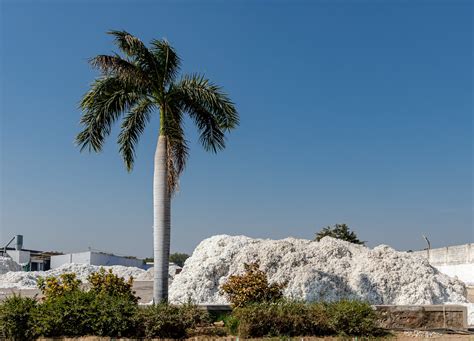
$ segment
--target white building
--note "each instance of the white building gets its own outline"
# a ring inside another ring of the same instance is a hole
[[[87,251],[85,252],[73,253],[61,255],[51,256],[51,260],[50,265],[51,269],[57,268],[62,265],[72,263],[105,266],[119,265],[136,267],[145,269],[146,265],[144,261],[140,259],[129,257],[116,256],[116,255],[99,252],[91,251]]]

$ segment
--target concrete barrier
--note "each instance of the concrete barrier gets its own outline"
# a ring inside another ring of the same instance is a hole
[[[443,329],[468,330],[468,314],[466,306],[458,305],[375,305],[374,308],[378,314],[381,328],[393,330],[400,329],[413,329],[422,330]],[[207,310],[210,314],[219,315],[229,313],[233,310],[229,305],[199,305],[200,309]]]
[[[379,321],[382,328],[394,330],[399,329],[411,329],[424,330],[443,329],[468,330],[467,307],[459,305],[377,305],[375,308],[379,316]]]
[[[418,251],[413,252],[413,254],[421,256],[427,259],[431,265],[446,265],[469,264],[474,264],[474,246],[473,242],[468,244],[458,245],[432,249],[428,250]]]

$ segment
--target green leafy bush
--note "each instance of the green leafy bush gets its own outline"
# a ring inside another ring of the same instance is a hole
[[[32,316],[33,315],[37,305],[36,299],[14,295],[7,298],[0,304],[0,337],[3,336],[9,339],[16,340],[31,340],[35,338],[33,327],[34,326]]]
[[[373,335],[378,333],[379,329],[378,330],[377,315],[373,308],[367,303],[359,301],[343,300],[342,301],[331,303],[327,305],[329,319],[329,323],[334,332],[338,334],[353,335]]]
[[[77,291],[80,289],[81,281],[76,278],[76,274],[71,273],[60,274],[59,278],[53,277],[49,277],[45,278],[41,277],[38,280],[37,286],[40,289],[46,300],[52,298],[59,297],[71,292]]]
[[[259,263],[252,263],[250,264],[244,264],[245,268],[245,273],[241,275],[234,275],[230,276],[226,283],[221,286],[221,292],[227,296],[233,307],[242,307],[248,304],[266,302],[271,302],[279,300],[283,295],[283,290],[286,286],[286,283],[275,283],[269,284],[266,273],[259,269]]]
[[[49,337],[60,336],[81,336],[86,335],[109,336],[123,336],[132,335],[137,323],[136,314],[137,316],[138,307],[136,303],[124,297],[99,294],[94,292],[74,291],[45,301],[39,305],[34,319],[36,328],[36,334]]]
[[[321,304],[306,304],[302,302],[282,301],[273,303],[265,303],[248,305],[244,307],[234,309],[233,315],[238,321],[238,333],[240,337],[288,336],[298,336],[325,335],[331,333],[326,313],[325,306]]]
[[[238,335],[239,320],[236,316],[232,315],[227,315],[222,318],[222,320],[227,331],[229,335]]]
[[[127,282],[125,279],[114,274],[110,268],[108,272],[103,268],[101,267],[98,272],[93,273],[88,276],[88,281],[90,284],[90,291],[102,295],[106,295],[116,297],[122,297],[133,302],[137,303],[139,298],[135,296],[135,292],[133,290],[133,277],[130,277]]]
[[[200,310],[196,305],[188,304],[179,306],[177,305],[169,305],[164,303],[146,307],[141,309],[140,310],[140,323],[142,327],[141,335],[147,338],[175,338],[177,339],[187,337],[189,329],[194,328],[203,323],[207,322],[209,319],[207,312]]]
[[[343,301],[331,303],[307,303],[282,300],[278,302],[253,304],[235,308],[232,314],[232,326],[237,329],[237,334],[242,338],[257,337],[284,337],[307,336],[340,335],[360,335],[365,336],[378,335],[377,316],[369,304],[357,301]]]

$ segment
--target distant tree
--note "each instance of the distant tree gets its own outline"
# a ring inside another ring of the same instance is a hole
[[[185,261],[190,257],[188,254],[184,253],[173,253],[171,254],[170,255],[170,259],[169,257],[170,262],[174,263],[179,266],[182,267],[183,267]]]
[[[346,224],[337,224],[333,227],[329,226],[324,228],[316,234],[315,239],[316,241],[320,241],[324,237],[328,236],[346,241],[356,244],[365,245],[365,242],[358,239],[357,235],[352,231],[351,232]]]

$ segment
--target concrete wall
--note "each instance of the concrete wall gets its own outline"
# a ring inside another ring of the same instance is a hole
[[[51,269],[57,268],[61,266],[62,265],[71,263],[86,264],[91,264],[91,252],[87,251],[88,252],[75,253],[63,255],[52,256],[51,259],[51,263],[50,265]]]
[[[142,260],[138,259],[122,257],[103,253],[87,251],[88,252],[75,253],[63,255],[53,256],[51,258],[51,268],[53,269],[58,267],[64,264],[73,263],[95,265],[99,265],[108,266],[115,265],[132,266],[142,268],[144,268],[144,263]]]
[[[468,327],[468,314],[466,306],[456,305],[439,305],[417,306],[405,306],[383,305],[377,305],[375,308],[379,318],[380,327],[387,329],[415,329],[419,330],[428,329],[447,329],[466,330]]]
[[[96,265],[116,265],[131,266],[135,267],[144,268],[144,264],[143,260],[133,258],[129,258],[112,255],[108,254],[98,253],[93,252],[91,255],[91,263],[89,264]]]
[[[30,262],[30,253],[29,251],[17,250],[8,250],[7,253],[16,263],[21,264],[25,264]]]
[[[419,255],[428,259],[429,263],[434,266],[439,265],[445,265],[468,264],[474,264],[474,243],[459,245],[420,251],[413,252],[413,254]]]

